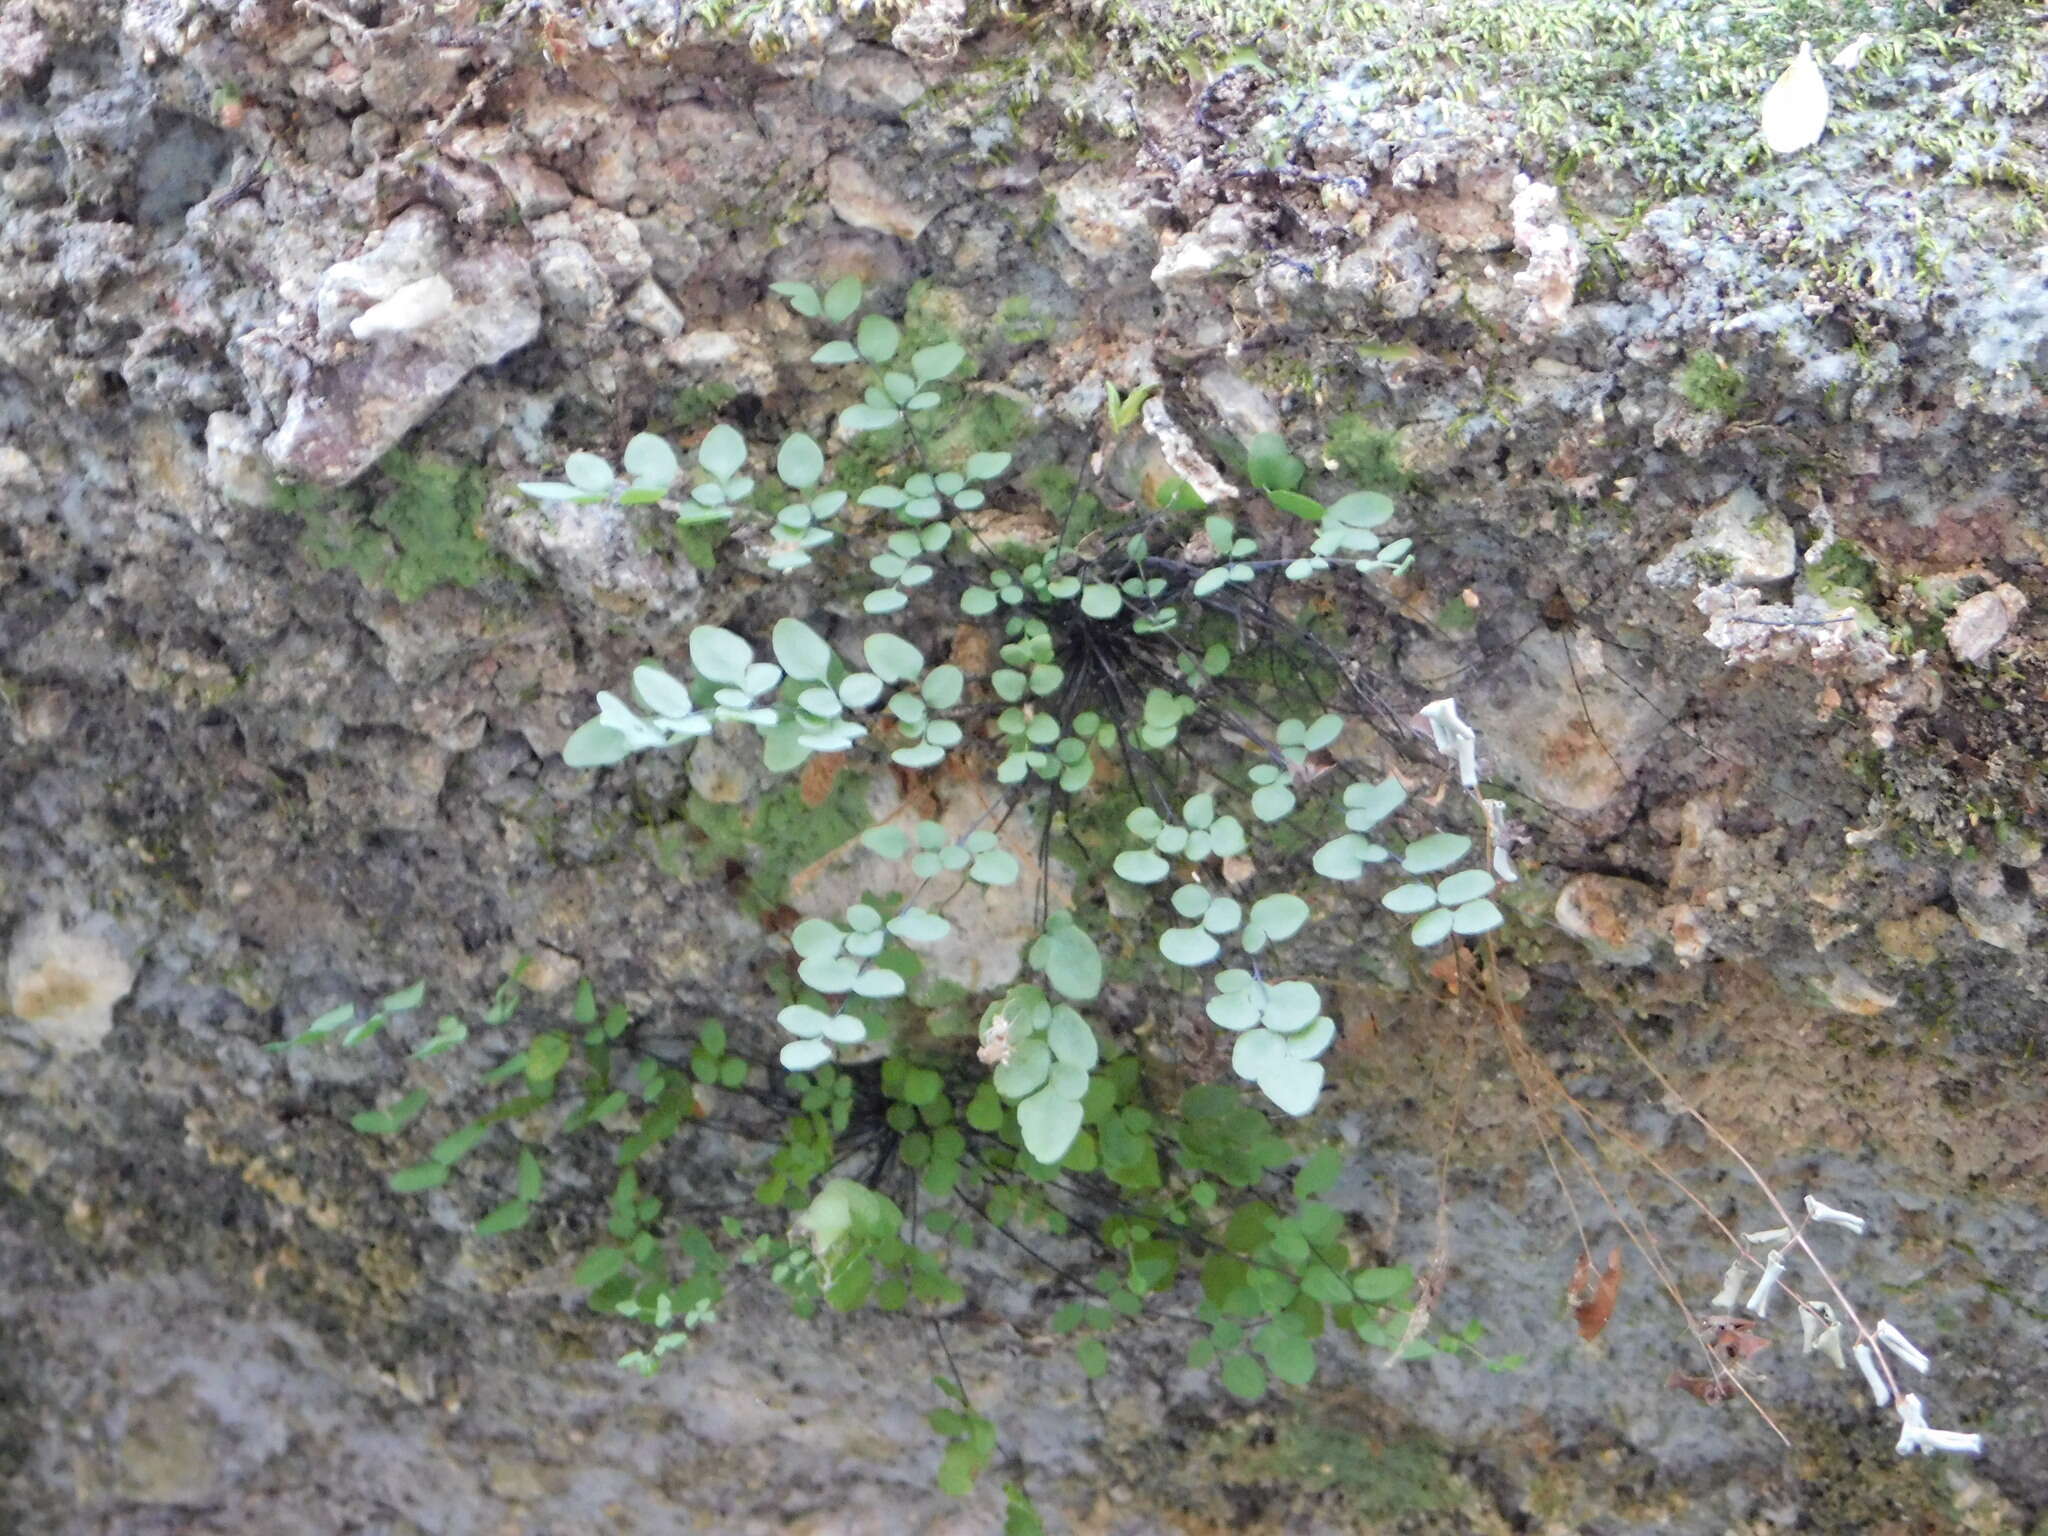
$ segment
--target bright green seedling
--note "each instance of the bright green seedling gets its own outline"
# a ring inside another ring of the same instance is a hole
[[[819,488],[825,466],[823,453],[813,438],[798,432],[785,440],[777,456],[777,477],[795,497],[777,512],[768,566],[782,574],[812,564],[812,551],[831,543],[836,534],[826,524],[844,508],[848,498],[844,492]]]
[[[1106,383],[1105,388],[1105,420],[1112,437],[1119,436],[1136,424],[1140,418],[1143,406],[1157,391],[1157,384],[1145,384],[1134,389],[1127,395],[1120,392],[1115,383]]]
[[[355,1004],[342,1005],[318,1017],[298,1035],[266,1046],[267,1051],[275,1053],[333,1038],[345,1047],[361,1044],[381,1032],[393,1018],[418,1008],[424,996],[425,982],[418,982],[381,1000],[368,1018],[358,1022],[358,1010]]]
[[[731,520],[736,507],[744,503],[754,490],[754,481],[745,473],[748,451],[744,437],[729,425],[721,424],[712,428],[700,444],[696,456],[700,478],[690,491],[690,506],[677,516],[678,528]]]
[[[1225,859],[1245,854],[1248,844],[1242,824],[1233,816],[1217,814],[1213,795],[1203,793],[1190,797],[1182,806],[1182,822],[1168,822],[1149,807],[1137,807],[1126,818],[1126,829],[1150,846],[1121,852],[1113,863],[1115,874],[1134,884],[1155,884],[1169,875],[1173,858],[1197,864],[1212,858]]]

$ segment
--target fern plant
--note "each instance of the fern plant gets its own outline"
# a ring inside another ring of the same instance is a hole
[[[1312,496],[1303,463],[1275,438],[1249,444],[1244,511],[1213,512],[1179,479],[1132,507],[1083,472],[1066,475],[1052,533],[1036,544],[999,543],[990,512],[1023,496],[1010,450],[959,442],[968,353],[952,340],[908,350],[895,320],[862,310],[859,282],[775,285],[794,313],[834,330],[810,360],[853,381],[827,442],[886,432],[903,446],[872,484],[842,488],[820,438],[795,430],[771,445],[714,425],[687,455],[651,433],[626,443],[619,466],[584,452],[523,492],[566,508],[602,501],[667,508],[692,559],[717,527],[734,580],[789,592],[754,629],[697,625],[669,659],[644,661],[567,739],[565,763],[600,772],[646,752],[685,751],[716,731],[754,734],[767,771],[794,775],[823,755],[841,772],[889,771],[934,785],[979,778],[993,808],[967,829],[917,810],[859,834],[867,857],[901,868],[887,889],[795,922],[768,1006],[781,1032],[772,1066],[739,1053],[724,1022],[705,1021],[686,1057],[664,1055],[584,985],[567,1026],[505,1039],[481,1081],[502,1096],[392,1176],[400,1190],[435,1190],[498,1123],[552,1119],[550,1134],[527,1137],[480,1230],[522,1227],[548,1188],[540,1148],[597,1137],[619,1169],[603,1231],[575,1269],[593,1307],[650,1330],[621,1364],[648,1372],[714,1319],[737,1270],[764,1273],[797,1310],[945,1306],[962,1296],[948,1256],[977,1231],[1042,1234],[1094,1250],[1100,1268],[1052,1267],[1074,1296],[1050,1320],[1091,1376],[1109,1369],[1114,1334],[1184,1283],[1202,1293],[1188,1359],[1242,1398],[1313,1379],[1318,1349],[1345,1335],[1408,1359],[1440,1350],[1481,1358],[1474,1329],[1429,1334],[1406,1268],[1359,1261],[1326,1194],[1342,1168],[1335,1148],[1303,1155],[1252,1103],[1298,1121],[1319,1102],[1337,1029],[1320,975],[1289,961],[1290,948],[1342,886],[1386,869],[1383,903],[1420,947],[1485,933],[1504,921],[1491,895],[1514,874],[1466,756],[1448,749],[1467,794],[1444,801],[1466,826],[1439,826],[1398,775],[1364,773],[1344,749],[1365,696],[1308,611],[1311,584],[1397,575],[1414,557],[1409,539],[1385,537],[1393,503],[1375,492]],[[988,894],[1025,881],[1036,878],[1037,927],[1019,980],[982,1004],[973,1055],[951,1049],[936,1026],[947,1005],[926,964]],[[1200,986],[1196,1015],[1226,1038],[1235,1085],[1189,1082],[1134,1046],[1117,982],[1171,978]],[[770,1141],[750,1218],[673,1208],[653,1170],[673,1137],[724,1131]],[[948,1442],[941,1482],[961,1492],[997,1447],[954,1375],[932,1422]],[[519,994],[510,982],[477,1032],[447,1016],[420,1055],[506,1034]],[[357,1119],[365,1135],[396,1137],[428,1108],[421,1089]],[[325,1016],[296,1041],[374,1038],[350,1011]],[[914,639],[963,625],[988,637],[936,657]],[[1150,391],[1112,395],[1106,430],[1130,429]],[[372,1022],[419,1004],[411,991],[385,1000]],[[1054,900],[1056,862],[1076,879],[1071,900]]]

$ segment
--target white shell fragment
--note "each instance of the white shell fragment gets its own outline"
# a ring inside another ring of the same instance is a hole
[[[1760,126],[1766,144],[1775,154],[1793,154],[1816,143],[1824,130],[1829,110],[1828,88],[1812,55],[1810,43],[1802,42],[1799,54],[1764,96],[1760,107]]]

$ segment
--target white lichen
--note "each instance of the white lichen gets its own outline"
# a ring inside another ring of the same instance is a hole
[[[7,967],[7,1005],[50,1049],[64,1056],[99,1048],[112,1026],[112,1009],[133,987],[134,970],[112,937],[105,919],[94,919],[68,929],[54,911],[44,911],[24,921],[16,932]]]

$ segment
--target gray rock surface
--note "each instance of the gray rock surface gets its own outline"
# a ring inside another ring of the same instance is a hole
[[[1094,419],[1057,428],[1049,405],[1161,378],[1134,484],[1172,464],[1228,484],[1208,432],[1279,422],[1320,489],[1366,483],[1394,494],[1416,569],[1346,600],[1354,660],[1398,715],[1454,693],[1519,835],[1512,1030],[1391,948],[1369,913],[1330,912],[1309,940],[1348,987],[1331,1110],[1357,1152],[1337,1197],[1362,1248],[1421,1265],[1444,1243],[1442,1318],[1482,1318],[1520,1373],[1354,1358],[1307,1393],[1244,1410],[1184,1366],[1183,1330],[1143,1331],[1094,1385],[1044,1326],[1060,1287],[1014,1253],[981,1250],[947,1339],[1060,1528],[1087,1531],[2026,1531],[2048,1513],[2048,1091],[2040,1077],[2048,521],[2048,287],[2014,187],[1956,172],[1938,271],[1914,244],[1924,168],[1860,149],[1883,105],[1732,199],[1537,164],[1498,102],[1301,107],[1234,69],[1200,100],[1121,75],[1099,48],[1017,85],[1019,37],[942,0],[881,26],[833,17],[735,43],[692,31],[659,61],[631,50],[672,26],[668,1],[606,6],[602,48],[385,8],[35,4],[0,7],[0,931],[100,913],[96,1008],[59,1053],[28,1017],[0,1025],[0,1526],[39,1533],[989,1531],[1001,1518],[994,1478],[964,1505],[936,1494],[924,1340],[869,1316],[806,1325],[743,1301],[683,1364],[646,1385],[611,1368],[622,1337],[566,1303],[578,1221],[493,1246],[470,1236],[480,1189],[402,1201],[345,1119],[392,1087],[395,1056],[260,1049],[329,1006],[427,977],[451,999],[482,999],[519,954],[558,992],[580,977],[676,1029],[716,1011],[759,1059],[776,1038],[759,968],[774,947],[689,813],[751,787],[674,758],[586,776],[558,761],[591,696],[700,621],[759,627],[783,604],[829,614],[842,595],[705,580],[618,508],[535,508],[508,488],[652,425],[689,446],[717,414],[822,432],[836,408],[768,282],[844,272],[972,345],[990,393],[1034,403],[1066,452],[1093,451]],[[1709,1221],[1635,1160],[1612,1166],[1619,1217],[1579,1177],[1600,1155],[1578,1119],[1547,1140],[1501,1062],[1518,1053],[1745,1229],[1766,1217],[1736,1166],[1619,1042],[1617,1024],[1782,1188],[1871,1212],[1879,1239],[1843,1252],[1843,1278],[1937,1355],[1929,1410],[1991,1437],[1982,1463],[1900,1462],[1851,1382],[1775,1343],[1762,1397],[1793,1452],[1755,1414],[1667,1386],[1700,1352],[1636,1255],[1609,1330],[1582,1344],[1561,1307],[1580,1222],[1600,1248],[1634,1225],[1697,1311],[1726,1261]],[[1769,512],[1711,535],[1744,586],[1658,585],[1651,568],[1749,496]],[[481,476],[480,501],[422,532],[391,451]],[[748,1177],[749,1147],[714,1139],[661,1174],[678,1195]],[[1177,1001],[1123,989],[1108,1012],[1125,1039],[1172,1040]],[[1710,409],[1687,367],[1707,352],[1745,382]],[[275,492],[270,467],[338,495]],[[2037,144],[2040,113],[1989,130]]]

